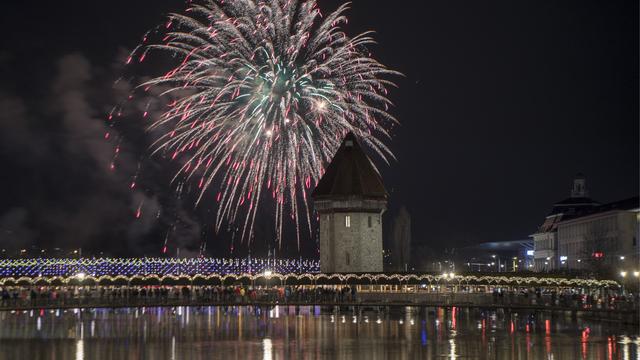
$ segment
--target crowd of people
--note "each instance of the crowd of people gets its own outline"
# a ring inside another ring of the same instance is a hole
[[[636,309],[640,301],[638,294],[623,294],[613,291],[604,291],[604,293],[597,291],[584,294],[571,289],[565,289],[560,291],[538,288],[523,289],[519,291],[509,290],[494,288],[492,294],[494,304],[520,304],[552,306],[567,308],[579,308],[588,309],[592,308],[603,309]]]
[[[65,306],[99,304],[114,304],[129,303],[133,304],[196,303],[219,303],[228,304],[260,302],[271,303],[275,302],[310,303],[346,303],[356,301],[356,287],[315,286],[313,287],[293,286],[260,287],[237,285],[235,286],[131,286],[109,287],[77,287],[73,286],[49,287],[4,287],[0,292],[0,306],[4,307],[19,306],[52,306],[56,305]]]
[[[51,307],[62,306],[123,306],[177,304],[183,305],[214,304],[279,303],[351,303],[361,300],[356,286],[263,286],[232,285],[234,286],[59,286],[5,287],[0,289],[0,308],[44,306]],[[636,309],[640,299],[636,295],[605,291],[592,292],[585,294],[572,289],[557,290],[536,288],[510,289],[496,287],[491,289],[491,296],[487,302],[504,305],[531,305],[567,308],[596,309]],[[485,293],[472,293],[462,290],[460,296],[478,296],[477,302],[490,295]],[[412,299],[419,297],[419,293],[413,293]],[[444,294],[439,291],[432,295]]]

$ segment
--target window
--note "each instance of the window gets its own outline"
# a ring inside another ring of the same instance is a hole
[[[368,216],[368,227],[371,228],[372,226],[372,217],[370,216]]]
[[[632,245],[635,247],[637,244],[637,240],[635,236],[634,236],[632,240]]]
[[[344,255],[346,255],[345,261],[346,259],[346,265],[350,265],[350,256],[348,252]]]
[[[349,228],[351,225],[350,219],[351,220],[349,215],[346,215],[345,218],[345,227]]]

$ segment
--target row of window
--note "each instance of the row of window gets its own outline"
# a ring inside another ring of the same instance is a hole
[[[345,227],[350,228],[351,226],[351,216],[349,215],[345,215]],[[372,226],[372,216],[368,216],[368,227],[371,228]]]
[[[561,225],[558,229],[558,233],[559,237],[572,237],[593,236],[601,236],[609,232],[618,230],[617,216],[612,216],[601,219],[594,220],[587,222],[568,225]]]
[[[543,240],[539,240],[535,241],[534,245],[536,250],[551,250],[554,248],[553,239],[547,239]]]

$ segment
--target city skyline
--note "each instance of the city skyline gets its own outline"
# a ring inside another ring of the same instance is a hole
[[[640,221],[639,2],[586,0],[546,1],[199,0],[129,0],[93,1],[67,0],[55,2],[6,2],[0,12],[0,317],[0,359],[266,359],[623,359],[640,358]]]
[[[637,34],[629,30],[634,27],[633,3],[597,4],[471,4],[463,9],[451,4],[418,4],[413,12],[394,6],[371,6],[356,0],[348,13],[351,22],[345,28],[350,35],[374,28],[378,44],[370,50],[386,65],[405,74],[389,95],[396,105],[389,110],[400,122],[389,145],[398,158],[387,166],[374,157],[391,195],[384,234],[390,235],[391,221],[403,205],[412,217],[412,243],[438,249],[445,243],[460,247],[490,241],[522,239],[533,233],[553,204],[566,196],[575,173],[585,172],[592,197],[604,204],[637,195],[637,71]],[[137,174],[133,160],[125,179],[113,181],[104,176],[102,166],[108,152],[101,131],[107,113],[119,94],[111,89],[121,70],[117,64],[140,40],[146,30],[163,21],[167,12],[182,10],[185,5],[115,2],[108,5],[74,2],[30,8],[31,17],[3,19],[4,27],[23,31],[8,31],[0,58],[3,75],[2,154],[7,176],[1,181],[5,200],[0,209],[4,241],[23,241],[43,245],[94,248],[112,243],[110,251],[137,254],[160,254],[172,220],[164,218],[167,213],[180,220],[169,246],[197,253],[205,238],[208,253],[247,252],[246,245],[231,243],[229,234],[216,235],[211,226],[212,209],[203,205],[194,210],[187,195],[176,201],[167,168],[141,175],[151,192],[133,196],[126,185]],[[290,233],[283,250],[291,255],[315,256],[317,245],[312,237],[306,237],[299,252]],[[143,134],[134,130],[128,133],[132,155],[142,154]],[[272,235],[265,235],[252,245],[257,253],[277,246]],[[265,221],[258,226],[261,234],[273,234],[274,229]],[[17,3],[5,15],[28,12]],[[322,2],[323,13],[337,7],[337,2]],[[41,35],[55,28],[55,42]],[[61,106],[52,104],[57,96],[69,99]],[[412,47],[416,37],[424,43]]]

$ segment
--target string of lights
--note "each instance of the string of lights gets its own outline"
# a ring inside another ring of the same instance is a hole
[[[97,258],[65,259],[43,258],[31,258],[29,259],[0,259],[0,277],[68,277],[81,273],[93,276],[116,275],[130,276],[139,275],[165,275],[198,274],[204,275],[221,274],[263,273],[269,271],[276,273],[319,273],[319,261],[307,259],[225,258]]]
[[[342,274],[337,273],[331,274],[320,273],[319,261],[306,259],[271,259],[253,258],[239,259],[205,258],[129,258],[51,259],[0,259],[0,285],[44,285],[63,284],[82,285],[99,284],[112,285],[121,281],[125,284],[139,283],[144,284],[172,284],[178,282],[190,283],[197,281],[220,284],[241,282],[249,284],[261,279],[277,280],[281,283],[316,284],[405,284],[456,285],[460,286],[479,285],[510,286],[551,286],[587,288],[594,287],[619,287],[618,282],[611,280],[605,280],[553,277],[494,275],[464,275],[452,273],[434,274],[348,273]]]

